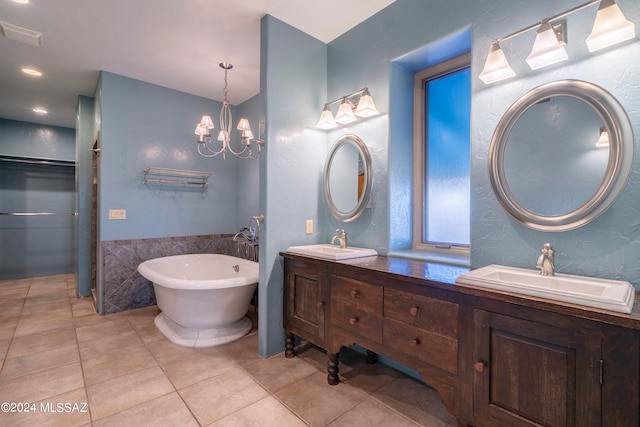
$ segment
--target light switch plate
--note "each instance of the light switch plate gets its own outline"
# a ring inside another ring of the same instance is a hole
[[[125,220],[126,218],[126,210],[122,209],[118,210],[114,210],[110,209],[108,212],[108,216],[109,220]]]

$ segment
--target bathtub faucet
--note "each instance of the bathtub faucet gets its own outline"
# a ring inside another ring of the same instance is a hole
[[[337,229],[336,232],[339,233],[335,235],[331,240],[331,244],[335,244],[336,240],[340,243],[339,244],[340,248],[347,248],[347,234],[345,230],[343,229]]]
[[[236,233],[233,239],[233,241],[238,241],[239,237],[242,237],[248,241],[254,244],[256,243],[257,237],[257,232],[255,227],[251,227],[247,228],[246,227],[241,229],[238,233]]]

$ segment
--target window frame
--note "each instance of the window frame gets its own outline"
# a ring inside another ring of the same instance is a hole
[[[426,190],[425,186],[427,170],[426,165],[426,154],[427,149],[425,117],[426,111],[425,92],[424,87],[425,81],[433,79],[471,67],[471,54],[469,52],[416,72],[414,78],[413,138],[413,213],[412,236],[412,246],[414,250],[432,253],[438,255],[447,255],[468,258],[470,251],[470,245],[442,244],[423,242],[424,230],[426,226],[425,211],[427,209]]]

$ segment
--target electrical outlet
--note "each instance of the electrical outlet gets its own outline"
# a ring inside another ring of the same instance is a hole
[[[123,209],[119,210],[111,210],[111,208],[108,212],[108,216],[109,220],[125,220],[126,218],[126,210]]]
[[[306,234],[312,234],[313,232],[313,220],[306,220]]]

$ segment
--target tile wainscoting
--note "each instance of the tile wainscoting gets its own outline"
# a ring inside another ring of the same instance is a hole
[[[108,314],[154,305],[156,301],[152,283],[137,272],[137,268],[140,263],[149,259],[175,255],[201,253],[224,254],[257,261],[258,246],[244,241],[234,242],[233,235],[223,234],[210,235],[173,237],[105,241],[101,242],[102,252],[103,296],[104,314]]]

